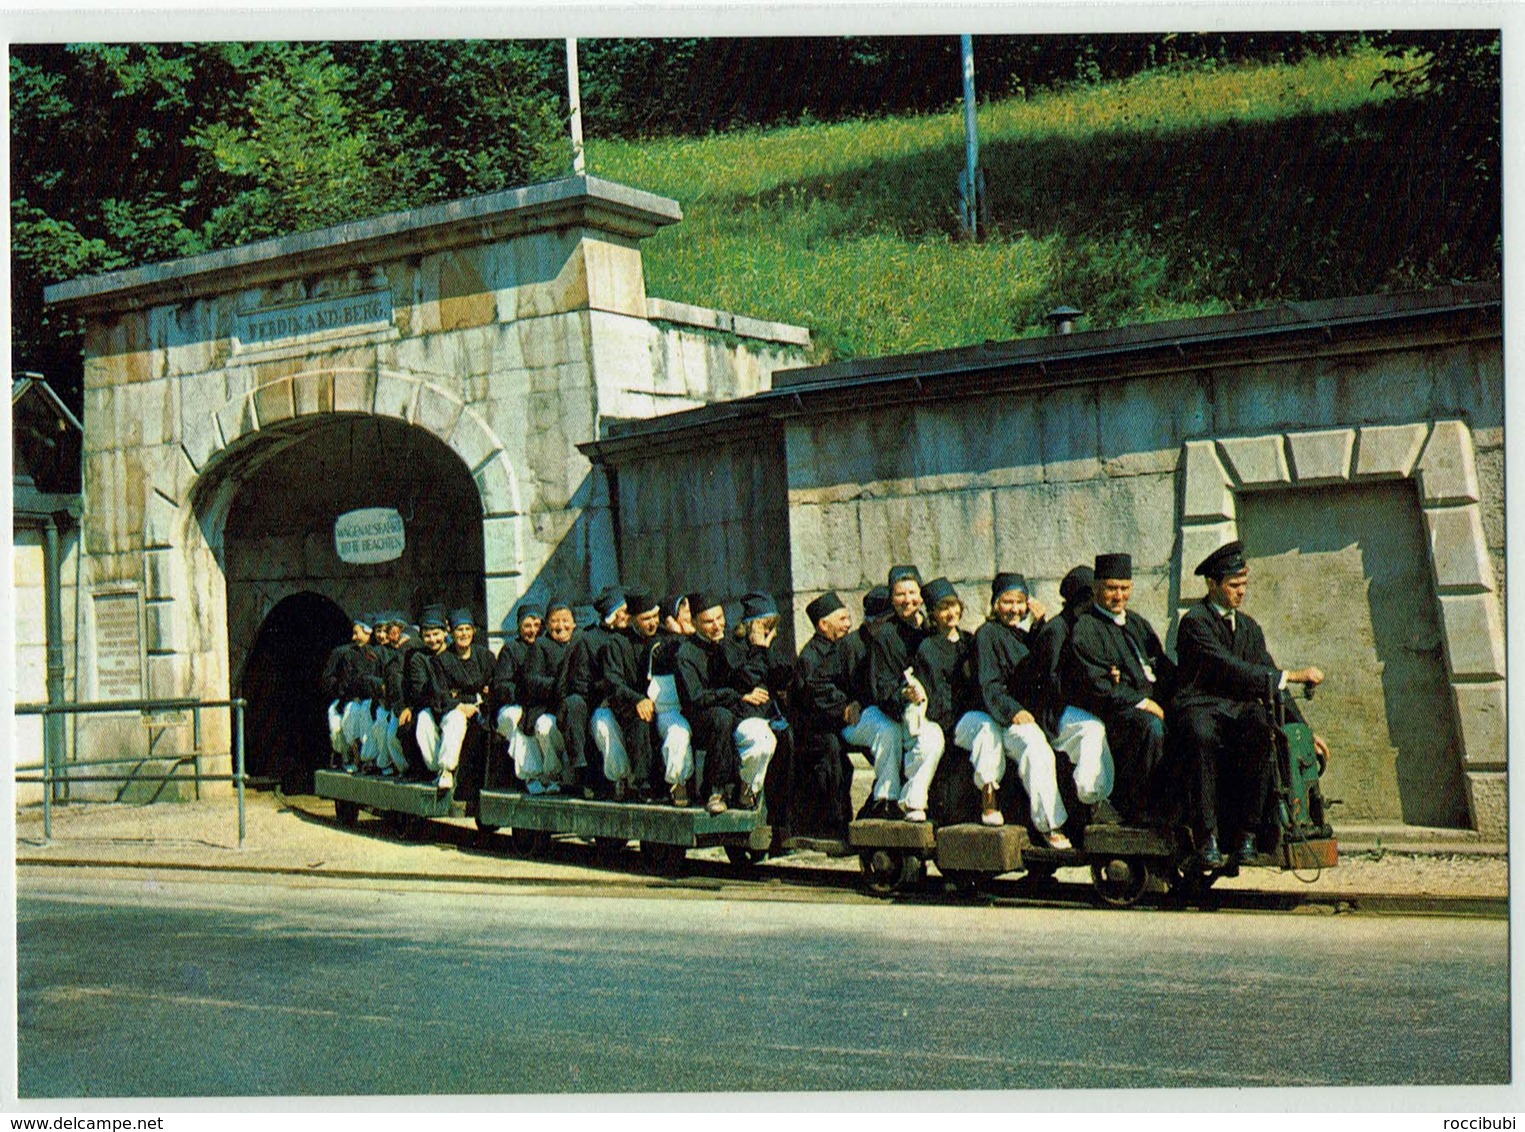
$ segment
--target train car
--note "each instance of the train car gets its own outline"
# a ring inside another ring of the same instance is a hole
[[[1115,825],[1092,826],[1079,833],[1075,847],[1066,851],[1033,844],[1020,827],[987,827],[970,822],[936,827],[923,823],[859,820],[849,827],[849,842],[859,854],[864,881],[871,892],[888,893],[919,881],[929,860],[954,883],[974,888],[993,876],[1020,870],[1037,879],[1051,878],[1060,867],[1089,867],[1096,896],[1107,905],[1126,907],[1137,903],[1153,884],[1186,900],[1200,899],[1220,877],[1237,875],[1242,867],[1318,872],[1338,865],[1338,844],[1326,820],[1318,780],[1323,771],[1308,725],[1288,721],[1281,698],[1273,689],[1268,699],[1275,725],[1271,733],[1274,801],[1277,823],[1275,840],[1250,861],[1226,860],[1216,868],[1204,864],[1188,832],[1180,828]]]

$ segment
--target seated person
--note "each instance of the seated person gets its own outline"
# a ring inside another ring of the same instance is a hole
[[[960,727],[974,763],[975,782],[982,792],[983,823],[1001,825],[997,788],[1008,760],[1015,765],[1029,798],[1031,824],[1050,848],[1064,850],[1073,847],[1062,829],[1068,815],[1059,791],[1055,755],[1029,704],[1036,704],[1037,669],[1025,644],[1021,624],[1026,614],[1027,583],[1020,574],[1001,572],[992,581],[990,613],[974,636],[976,673],[983,711],[971,712]]]
[[[575,769],[569,756],[569,744],[563,732],[565,712],[562,700],[571,641],[576,626],[571,607],[565,601],[553,600],[547,606],[543,633],[538,636],[526,656],[521,683],[520,696],[523,713],[518,726],[521,732],[535,744],[541,760],[541,777],[547,792],[554,792],[575,782]]]
[[[655,718],[655,702],[647,695],[643,671],[638,664],[635,644],[628,632],[630,614],[625,594],[617,587],[606,587],[594,602],[601,621],[586,631],[590,719],[593,740],[602,757],[603,776],[612,784],[615,801],[648,798],[652,755],[651,726]]]
[[[1241,541],[1233,541],[1206,556],[1194,572],[1206,580],[1207,594],[1184,615],[1178,634],[1179,685],[1171,710],[1171,723],[1187,765],[1196,804],[1193,824],[1204,864],[1214,868],[1224,862],[1219,837],[1223,832],[1242,863],[1255,857],[1257,835],[1274,839],[1272,718],[1265,701],[1268,684],[1274,682],[1292,720],[1304,721],[1285,689],[1289,683],[1317,686],[1325,677],[1317,666],[1283,670],[1270,657],[1261,628],[1243,609],[1250,571]],[[1321,736],[1313,736],[1318,756],[1327,762],[1328,748]]]
[[[663,776],[673,805],[682,809],[690,804],[688,789],[695,770],[691,728],[682,713],[678,696],[676,676],[677,651],[682,642],[694,632],[687,595],[674,593],[663,600],[657,614],[659,624],[646,650],[647,694],[655,703],[657,737],[660,744]]]
[[[488,695],[494,664],[492,652],[475,641],[476,623],[471,611],[463,607],[452,611],[449,618],[451,645],[430,657],[430,663],[436,667],[442,692],[440,707],[444,709],[443,718],[436,720],[430,712],[421,713],[418,722],[420,745],[427,757],[429,748],[424,741],[428,725],[438,722],[438,736],[433,741],[437,760],[430,767],[438,771],[437,783],[441,789],[452,789],[468,735],[474,726],[480,736],[486,731],[479,712]],[[481,783],[474,782],[464,788],[469,792]],[[481,769],[474,762],[467,769]]]
[[[1102,720],[1116,769],[1112,802],[1128,818],[1142,823],[1172,819],[1172,791],[1165,781],[1164,708],[1176,671],[1151,624],[1127,608],[1133,592],[1131,556],[1123,552],[1097,555],[1094,568],[1093,603],[1077,615],[1063,653],[1061,669],[1064,691],[1072,703]]]
[[[792,781],[794,796],[789,807],[791,828],[802,834],[845,839],[852,816],[851,801],[852,766],[844,747],[844,735],[861,722],[861,704],[851,697],[850,657],[844,645],[851,630],[851,614],[835,592],[828,592],[808,603],[805,614],[816,630],[797,658],[792,696],[796,767]]]
[[[1064,648],[1077,617],[1092,603],[1094,576],[1092,568],[1081,564],[1070,571],[1061,582],[1060,592],[1065,604],[1060,615],[1043,623],[1032,637],[1030,645],[1036,670],[1038,705],[1035,712],[1056,753],[1065,755],[1073,769],[1073,780],[1079,801],[1092,808],[1089,824],[1117,824],[1121,819],[1109,801],[1115,777],[1112,755],[1107,743],[1105,725],[1095,716],[1074,704],[1064,689],[1061,665]]]
[[[869,643],[869,682],[874,704],[891,721],[899,724],[902,754],[901,765],[875,765],[874,798],[881,803],[880,816],[896,816],[889,806],[892,795],[900,816],[911,822],[926,822],[929,789],[944,750],[943,729],[926,717],[926,691],[914,674],[913,661],[921,642],[930,634],[924,606],[919,571],[913,566],[895,566],[889,571],[888,584],[893,614],[871,632]]]
[[[512,618],[516,634],[505,643],[499,654],[491,682],[491,699],[496,708],[495,731],[506,740],[515,775],[524,782],[529,793],[560,792],[559,764],[554,755],[548,760],[538,740],[523,730],[525,682],[529,655],[543,627],[543,612],[537,602],[525,601],[520,604]]]

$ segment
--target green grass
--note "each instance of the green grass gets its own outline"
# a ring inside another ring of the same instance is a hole
[[[956,182],[965,154],[961,112],[638,142],[589,140],[589,166],[593,173],[678,199],[686,219],[646,242],[647,289],[654,295],[812,327],[822,359],[932,349],[1043,333],[1042,314],[1062,301],[1088,310],[1083,328],[1215,313],[1278,301],[1360,293],[1488,269],[1489,217],[1464,230],[1437,210],[1465,199],[1463,175],[1415,127],[1412,111],[1373,83],[1384,62],[1374,50],[1291,65],[1150,72],[1125,81],[987,104],[979,112],[981,151],[993,224],[988,240],[970,244],[958,236]]]

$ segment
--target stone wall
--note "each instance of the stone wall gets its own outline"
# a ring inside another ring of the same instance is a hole
[[[15,704],[47,702],[45,536],[40,529],[19,524],[14,530],[11,550],[15,656]],[[63,650],[66,661],[64,700],[74,700],[78,692],[75,667],[72,661],[76,653],[78,606],[78,539],[76,533],[62,532],[59,537],[62,589]],[[40,762],[43,750],[43,716],[17,716],[14,722],[14,763]],[[41,785],[18,783],[16,787],[18,803],[41,802]],[[72,739],[73,724],[67,721],[64,730],[66,742]]]
[[[982,618],[995,571],[1022,570],[1040,599],[1057,610],[1059,581],[1069,569],[1115,549],[1134,555],[1135,608],[1172,643],[1177,616],[1203,593],[1192,569],[1211,549],[1241,534],[1240,512],[1316,489],[1351,488],[1356,512],[1393,507],[1393,522],[1413,525],[1401,585],[1423,590],[1401,637],[1368,593],[1375,575],[1357,559],[1347,572],[1319,508],[1301,507],[1297,537],[1274,551],[1303,563],[1275,586],[1271,548],[1256,571],[1268,584],[1250,603],[1275,648],[1301,643],[1286,626],[1322,623],[1347,636],[1327,651],[1331,669],[1398,672],[1387,645],[1423,659],[1405,686],[1423,687],[1423,707],[1393,711],[1394,691],[1375,684],[1364,695],[1378,699],[1369,735],[1339,734],[1348,751],[1366,745],[1338,783],[1353,818],[1445,825],[1461,821],[1496,835],[1504,824],[1503,492],[1503,376],[1497,297],[1450,294],[1338,301],[1304,307],[779,373],[772,393],[731,406],[731,429],[782,430],[787,487],[789,592],[798,639],[809,637],[803,606],[832,589],[853,605],[898,562],[916,563],[925,577],[947,575],[962,592],[970,628]],[[672,562],[663,542],[688,544],[702,524],[661,505],[719,451],[703,435],[718,418],[712,409],[618,431],[596,451],[619,475],[623,555]],[[741,563],[781,533],[758,509],[750,537],[733,535],[731,558]],[[1339,733],[1338,693],[1309,706],[1310,719]],[[1421,719],[1435,732],[1422,755],[1401,733]],[[653,445],[687,452],[649,460],[642,449]],[[639,535],[624,526],[626,506],[640,509]],[[1320,663],[1327,654],[1316,649],[1287,663]],[[1389,492],[1363,504],[1362,485]],[[1339,590],[1306,581],[1339,576]],[[1356,612],[1330,624],[1330,609]]]

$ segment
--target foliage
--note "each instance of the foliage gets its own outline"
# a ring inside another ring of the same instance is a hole
[[[993,225],[983,244],[958,240],[955,185],[963,159],[962,122],[956,114],[909,116],[636,143],[595,139],[589,159],[598,174],[675,196],[686,217],[645,244],[646,279],[653,294],[813,327],[826,355],[850,356],[953,346],[1045,332],[1044,313],[1063,302],[1084,308],[1091,327],[1220,313],[1243,307],[1432,284],[1451,278],[1498,278],[1497,201],[1465,194],[1466,170],[1438,164],[1413,134],[1414,109],[1373,81],[1387,65],[1378,51],[1259,67],[1179,67],[980,107],[981,150]],[[1448,199],[1471,201],[1467,215],[1439,224],[1440,196],[1427,191],[1437,175],[1453,180]]]
[[[17,366],[51,374],[67,395],[77,398],[77,343],[40,304],[43,283],[217,248],[543,179],[560,171],[566,160],[555,87],[547,84],[544,50],[523,43],[347,43],[343,44],[16,45],[11,54],[13,349]]]

